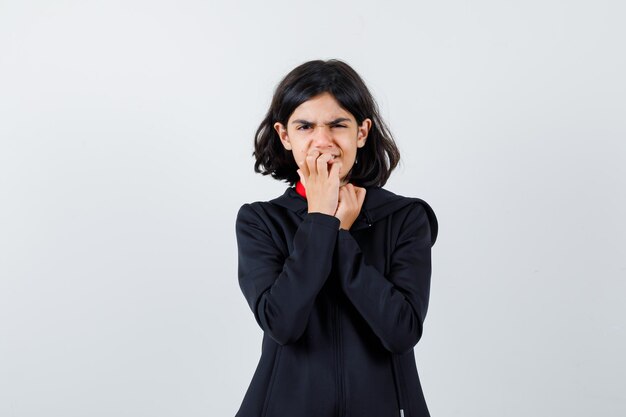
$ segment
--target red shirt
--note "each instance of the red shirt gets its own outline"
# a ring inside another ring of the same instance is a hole
[[[304,198],[306,199],[306,190],[304,186],[301,182],[302,181],[298,181],[296,184],[295,191]]]

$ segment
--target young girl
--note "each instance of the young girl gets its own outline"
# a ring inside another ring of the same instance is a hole
[[[239,211],[236,222],[240,286],[258,324],[264,331],[260,361],[236,417],[429,417],[417,371],[413,349],[421,337],[429,300],[431,269],[431,249],[437,237],[438,224],[432,208],[421,199],[400,196],[381,188],[399,161],[399,152],[389,131],[380,116],[374,100],[360,76],[347,64],[337,60],[305,62],[293,70],[278,85],[266,116],[257,130],[255,141],[255,171],[290,183],[283,195],[270,201],[244,204]]]

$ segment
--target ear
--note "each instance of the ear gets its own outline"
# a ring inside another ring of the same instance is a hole
[[[292,147],[288,136],[286,127],[281,123],[280,122],[276,122],[273,126],[277,133],[281,142],[286,150],[292,150]]]
[[[371,127],[372,122],[369,118],[365,118],[367,119],[364,119],[360,126],[358,126],[357,135],[357,148],[361,148],[365,145],[368,134]]]

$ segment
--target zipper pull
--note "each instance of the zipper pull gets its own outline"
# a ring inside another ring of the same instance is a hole
[[[400,409],[400,417],[404,417],[404,410],[402,409]]]

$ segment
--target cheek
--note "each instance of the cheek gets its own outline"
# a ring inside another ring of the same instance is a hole
[[[296,163],[299,167],[301,167],[305,164],[305,160],[307,153],[306,149],[300,147],[292,149],[292,154]]]
[[[303,166],[305,164],[305,160],[308,150],[306,141],[299,138],[298,142],[292,142],[292,154],[294,159],[296,163],[299,167]]]

